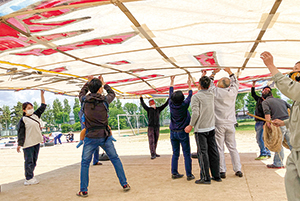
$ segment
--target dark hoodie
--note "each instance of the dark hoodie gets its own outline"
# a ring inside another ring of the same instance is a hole
[[[88,132],[87,131],[86,137],[91,138],[101,138],[106,137],[112,135],[105,129],[108,125],[108,112],[105,105],[104,104],[104,100],[109,104],[113,101],[115,97],[115,93],[114,92],[108,84],[104,85],[104,89],[107,91],[107,95],[105,96],[101,94],[95,93],[91,93],[87,95],[88,91],[88,83],[86,83],[81,90],[79,97],[80,101],[82,101],[83,97],[86,96],[84,104],[85,125]]]
[[[189,125],[190,121],[191,118],[189,113],[188,108],[190,104],[192,95],[192,90],[189,90],[189,94],[187,98],[180,104],[178,105],[173,103],[171,99],[171,97],[174,91],[174,89],[175,88],[171,87],[169,89],[169,95],[170,99],[169,100],[169,104],[171,116],[170,130],[182,130],[187,126]]]

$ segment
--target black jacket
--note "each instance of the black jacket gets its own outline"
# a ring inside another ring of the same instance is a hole
[[[264,112],[263,111],[262,104],[263,100],[262,97],[258,96],[255,91],[255,89],[253,86],[251,89],[251,94],[253,98],[254,98],[257,103],[256,104],[255,111],[255,115],[259,117],[265,118]],[[260,120],[256,118],[255,117],[255,121],[262,121]]]
[[[148,121],[148,126],[153,127],[158,127],[160,126],[159,121],[159,117],[160,113],[168,104],[169,99],[161,106],[160,107],[156,107],[156,109],[152,108],[153,107],[148,107],[144,102],[143,98],[141,96],[140,100],[142,107],[147,111]]]

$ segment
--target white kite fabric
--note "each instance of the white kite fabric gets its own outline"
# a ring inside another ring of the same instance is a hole
[[[260,87],[271,83],[269,72],[259,56],[264,50],[273,53],[275,65],[284,73],[291,71],[295,63],[300,60],[300,0],[283,1],[267,0],[214,0],[113,0],[109,1],[91,0],[56,0],[50,1],[26,0],[1,0],[0,8],[0,90],[12,90],[41,89],[64,95],[77,96],[81,88],[87,80],[88,75],[98,76],[103,74],[104,79],[114,90],[119,98],[138,98],[141,94],[145,97],[160,97],[168,95],[170,76],[175,76],[175,89],[186,91],[188,87],[187,82],[189,76],[193,79],[193,90],[197,91],[196,85],[204,69],[208,75],[216,68],[230,67],[239,79],[240,83],[240,92],[248,91],[251,87],[253,80],[258,80],[256,86]],[[224,70],[216,75],[216,80],[228,75]]]

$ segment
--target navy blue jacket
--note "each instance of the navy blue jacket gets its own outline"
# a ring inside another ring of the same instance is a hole
[[[170,130],[183,130],[187,125],[188,127],[191,118],[189,113],[188,108],[190,104],[192,95],[192,90],[189,90],[189,94],[187,98],[185,99],[181,105],[175,105],[171,100],[171,96],[174,91],[174,87],[170,87],[169,92],[169,104],[171,116]]]

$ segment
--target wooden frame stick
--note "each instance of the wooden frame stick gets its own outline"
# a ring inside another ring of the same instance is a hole
[[[273,123],[272,121],[262,118],[252,114],[248,113],[246,114],[248,115],[261,120],[266,122]]]

